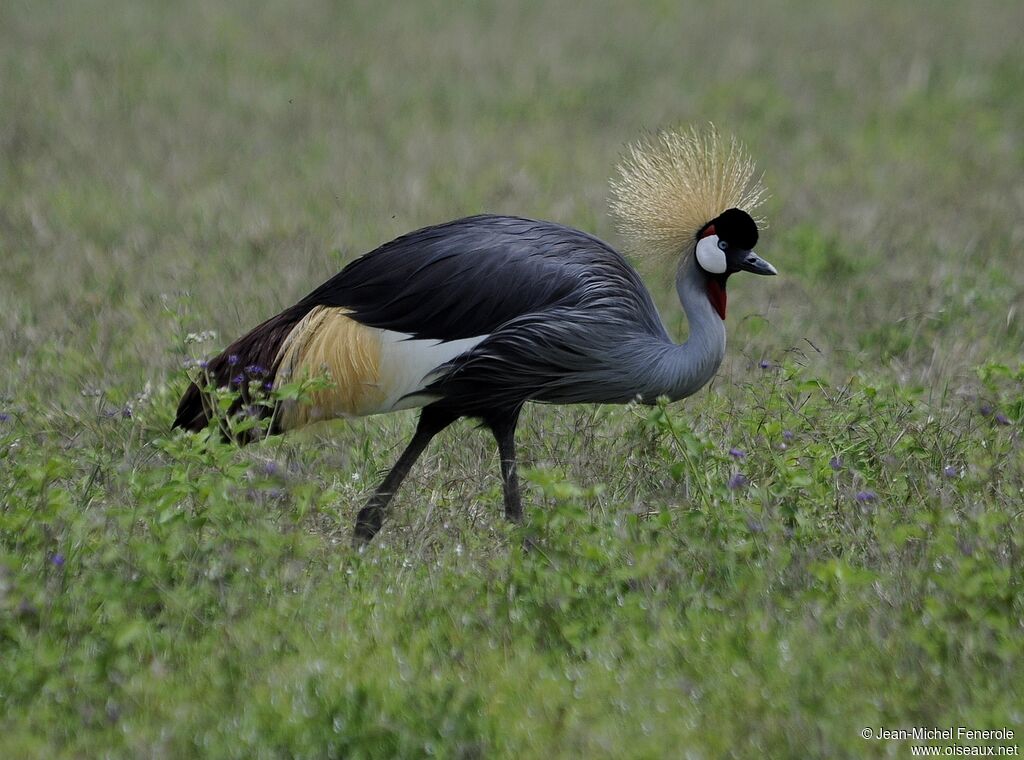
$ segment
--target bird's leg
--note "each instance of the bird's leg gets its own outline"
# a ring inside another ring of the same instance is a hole
[[[359,546],[371,541],[381,527],[387,506],[416,461],[434,436],[457,419],[457,416],[446,411],[428,408],[424,409],[420,416],[415,434],[398,460],[380,485],[358,514],[354,530],[353,545]]]
[[[522,518],[522,504],[517,469],[515,445],[515,432],[519,415],[519,408],[506,413],[486,420],[496,439],[498,446],[503,484],[505,514],[507,519],[513,522],[519,522]]]

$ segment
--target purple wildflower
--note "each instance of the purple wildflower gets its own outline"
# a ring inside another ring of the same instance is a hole
[[[984,416],[990,416],[993,414],[994,410],[993,406],[988,403],[982,403],[979,408],[979,412]]]
[[[56,567],[61,567],[65,564],[65,559],[63,554],[58,552],[54,554],[50,557],[50,563]]]
[[[744,487],[749,484],[749,479],[741,473],[737,472],[731,476],[728,482],[729,489],[736,490]]]
[[[278,463],[272,460],[268,460],[261,463],[260,469],[263,474],[271,477],[277,475],[280,470]]]
[[[120,416],[124,419],[132,419],[133,415],[132,408],[127,405],[121,409]]]
[[[872,503],[877,501],[877,495],[875,492],[868,490],[863,490],[855,493],[855,499],[862,504]]]
[[[201,369],[207,369],[209,365],[208,361],[204,359],[199,359],[196,366],[200,368]]]
[[[231,382],[235,385],[240,386],[244,384],[246,380],[245,376],[243,374],[239,374],[232,378]]]
[[[245,370],[246,373],[251,376],[261,376],[265,374],[265,370],[262,366],[255,364],[251,364],[246,367]]]
[[[830,459],[829,465],[833,471],[837,471],[842,470],[843,466],[841,458],[837,456],[835,456]]]
[[[768,359],[762,359],[759,363],[760,369],[765,370],[770,369],[772,365]]]
[[[995,414],[995,422],[1000,425],[1006,426],[1011,424],[1009,419],[1006,415],[1001,412]]]
[[[235,354],[230,354],[227,359],[227,363],[231,366],[235,366],[239,361],[239,357]]]
[[[789,430],[784,430],[782,434],[783,441],[789,442],[793,440],[794,434]]]
[[[746,521],[747,526],[749,531],[753,533],[762,533],[764,530],[762,523],[758,520],[752,517],[748,517]]]
[[[9,414],[7,413],[0,413],[0,423],[4,423],[9,421],[11,418]]]
[[[272,391],[274,387],[272,382],[267,381],[263,385],[264,390],[268,391]]]
[[[738,448],[734,447],[729,450],[729,455],[735,459],[739,460],[744,459],[746,455],[744,451]]]
[[[947,465],[943,470],[943,474],[947,477],[951,478],[958,476],[958,470],[955,466],[951,465]]]

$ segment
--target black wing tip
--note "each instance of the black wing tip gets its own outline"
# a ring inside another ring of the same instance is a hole
[[[239,368],[261,367],[266,374],[263,378],[264,382],[272,381],[277,371],[277,355],[281,346],[292,329],[313,306],[310,304],[299,304],[265,321],[231,344],[220,354],[209,361],[205,371],[210,385],[215,388],[232,385],[232,376],[241,372]],[[203,389],[195,382],[191,382],[179,401],[172,429],[182,429],[199,433],[211,424],[215,402],[208,391]],[[242,395],[226,413],[233,416],[247,401],[247,393],[243,388]],[[248,442],[250,436],[242,435],[233,437],[241,443]],[[227,438],[232,438],[222,427],[222,433]],[[241,371],[248,374],[248,368]]]
[[[191,383],[183,395],[179,403],[172,429],[182,429],[194,432],[198,432],[206,428],[210,420],[208,410],[204,402],[203,395],[196,383]]]
[[[194,433],[198,433],[211,426],[212,418],[207,395],[193,382],[183,395],[178,407],[172,429],[181,429]],[[255,429],[237,432],[233,432],[226,420],[220,420],[219,429],[221,442],[245,445],[260,438]],[[243,402],[239,398],[228,412],[229,416],[236,413]],[[268,412],[260,416],[270,416]]]

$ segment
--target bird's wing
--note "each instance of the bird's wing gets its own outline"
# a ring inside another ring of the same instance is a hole
[[[303,299],[303,304],[345,308],[351,318],[367,326],[408,334],[414,338],[452,341],[486,335],[513,319],[559,305],[572,305],[585,295],[587,283],[599,268],[610,266],[636,276],[631,267],[608,245],[582,232],[551,223],[513,217],[476,216],[413,232],[386,244],[350,263],[340,273]]]
[[[655,401],[656,393],[648,393],[643,372],[657,363],[660,353],[671,345],[667,337],[653,341],[629,303],[609,297],[570,307],[557,306],[524,315],[503,325],[472,349],[456,357],[434,374],[423,392],[456,401],[459,409],[468,414],[481,413],[499,407],[516,407],[529,400],[556,403],[625,403],[638,398],[648,403]]]

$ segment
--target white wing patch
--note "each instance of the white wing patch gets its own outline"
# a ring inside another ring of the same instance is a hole
[[[381,408],[369,413],[385,412],[422,406],[434,401],[436,397],[424,394],[409,396],[425,388],[433,378],[429,377],[437,368],[475,347],[489,336],[485,335],[444,342],[433,340],[415,339],[404,333],[381,330],[380,381],[385,394]]]

